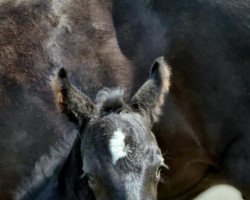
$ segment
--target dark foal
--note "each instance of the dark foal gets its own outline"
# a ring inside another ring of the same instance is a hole
[[[96,104],[88,97],[78,90],[68,82],[66,71],[62,69],[58,72],[52,80],[56,101],[59,108],[79,129],[79,133],[76,137],[70,153],[66,160],[60,160],[51,175],[38,183],[31,184],[31,188],[21,195],[17,195],[17,199],[54,199],[90,199],[105,200],[109,199],[116,200],[140,200],[144,199],[153,200],[157,200],[157,187],[161,174],[161,169],[167,167],[164,162],[161,152],[158,146],[154,135],[151,130],[153,124],[160,112],[160,108],[164,102],[164,97],[169,88],[169,79],[170,73],[163,59],[159,58],[154,64],[152,68],[150,77],[127,104],[123,99],[123,91],[119,89],[112,90],[106,89],[99,91],[96,97]]]

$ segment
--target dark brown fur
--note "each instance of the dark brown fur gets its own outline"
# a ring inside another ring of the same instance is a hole
[[[124,53],[130,60],[125,59],[118,46],[111,16],[112,6],[109,1],[99,0],[74,0],[69,4],[64,4],[58,12],[53,11],[48,1],[22,1],[18,4],[8,0],[0,2],[0,131],[2,135],[0,153],[1,157],[0,166],[1,171],[0,184],[0,199],[10,199],[10,192],[16,187],[22,176],[26,176],[32,168],[37,158],[44,153],[50,144],[53,144],[61,133],[70,133],[71,125],[57,113],[53,104],[48,82],[45,81],[50,74],[54,66],[64,67],[73,74],[70,78],[78,85],[83,92],[93,98],[96,91],[104,86],[109,87],[120,86],[126,89],[125,94],[129,96],[135,92],[146,79],[151,64],[155,58],[166,53],[167,59],[173,67],[173,86],[165,108],[164,116],[155,127],[159,143],[171,170],[165,174],[167,178],[166,184],[160,187],[159,198],[180,199],[191,199],[209,186],[221,182],[225,182],[222,160],[218,159],[217,155],[223,156],[229,153],[228,148],[232,143],[227,144],[223,142],[227,135],[217,138],[212,138],[204,132],[219,133],[217,126],[210,126],[214,131],[208,131],[204,125],[210,124],[203,117],[210,113],[211,120],[220,113],[234,114],[231,105],[226,109],[218,110],[232,100],[231,95],[225,100],[226,93],[218,93],[222,103],[203,101],[207,110],[202,114],[197,97],[207,97],[202,92],[204,88],[199,88],[203,79],[204,86],[210,92],[210,96],[215,97],[212,86],[217,77],[221,77],[222,83],[230,83],[235,74],[228,71],[218,71],[221,67],[221,63],[226,64],[231,62],[232,66],[249,66],[249,44],[248,40],[242,41],[243,36],[249,33],[243,24],[248,24],[248,18],[244,15],[245,7],[240,4],[232,7],[236,1],[212,1],[208,0],[198,1],[206,4],[210,10],[202,10],[195,1],[188,14],[181,12],[184,16],[174,12],[179,10],[173,8],[168,17],[163,15],[160,24],[154,13],[146,12],[141,7],[145,1],[131,1],[131,5],[137,10],[130,15],[118,6],[118,14],[127,13],[130,21],[126,21],[125,30],[116,27],[120,47]],[[213,26],[214,22],[209,25],[209,19],[213,17],[217,12],[233,23],[236,19],[235,27],[224,32],[218,36],[216,31],[224,28],[218,25]],[[155,10],[160,13],[165,11],[164,2],[170,2],[179,8],[188,8],[187,1],[158,0],[146,2],[157,4]],[[225,33],[228,33],[227,38],[232,38],[231,48],[224,48]],[[241,77],[247,82],[249,76],[243,71]],[[214,69],[209,71],[211,76],[207,83],[207,69]],[[234,124],[232,119],[223,122],[227,125]],[[211,114],[212,108],[206,105],[213,105],[215,110]],[[235,137],[227,141],[233,141],[240,138]],[[117,23],[123,25],[123,21],[119,19]],[[238,177],[236,172],[230,177]],[[233,128],[225,127],[233,132]],[[178,7],[178,3],[185,6]],[[222,144],[226,147],[220,149]],[[184,21],[189,16],[189,21]],[[223,2],[228,3],[223,6]],[[69,20],[64,21],[65,17]]]
[[[133,78],[130,64],[120,53],[117,43],[110,13],[110,5],[105,1],[85,1],[75,0],[68,3],[56,1],[36,0],[33,1],[1,1],[0,6],[0,93],[1,97],[0,104],[0,130],[1,134],[0,149],[1,160],[0,165],[1,172],[0,183],[0,199],[7,200],[11,198],[11,193],[24,177],[28,176],[38,158],[47,152],[48,146],[52,145],[62,133],[70,133],[72,126],[57,112],[53,102],[53,96],[49,84],[49,78],[55,66],[64,67],[70,71],[74,81],[81,89],[93,98],[97,90],[104,86],[113,87],[118,85],[130,90]]]
[[[250,153],[249,149],[250,141],[249,135],[250,131],[249,123],[250,117],[250,100],[249,96],[250,86],[249,78],[250,54],[250,22],[249,18],[250,4],[248,0],[235,1],[231,0],[153,0],[149,1],[137,0],[115,0],[113,7],[113,17],[120,48],[129,59],[134,59],[137,64],[137,72],[143,71],[150,60],[163,54],[172,69],[172,79],[169,98],[167,99],[163,117],[155,127],[155,132],[163,152],[166,152],[165,158],[170,167],[170,171],[165,175],[169,178],[167,184],[161,186],[159,192],[159,199],[191,199],[205,189],[220,182],[231,184],[246,194],[247,200],[250,193],[250,177],[248,171],[250,171]]]

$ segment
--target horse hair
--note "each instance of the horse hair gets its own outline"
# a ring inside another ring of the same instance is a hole
[[[104,88],[100,90],[99,90],[96,96],[95,101],[100,112],[100,113],[105,115],[106,114],[113,112],[118,113],[126,107],[126,104],[123,99],[124,90],[120,88],[114,88],[112,89],[108,88]]]
[[[29,178],[25,178],[15,191],[13,194],[14,199],[21,199],[26,196],[29,196],[30,192],[31,192],[37,188],[45,182],[51,177],[52,177],[55,171],[64,163],[68,156],[73,145],[77,132],[76,130],[73,130],[72,133],[67,134],[62,136],[56,143],[56,144],[51,147],[49,153],[46,155],[44,155],[36,162]]]

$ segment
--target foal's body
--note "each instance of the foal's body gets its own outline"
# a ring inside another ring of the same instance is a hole
[[[84,199],[95,200],[93,194],[89,188],[86,181],[80,179],[83,173],[81,167],[82,163],[81,160],[81,156],[79,151],[81,142],[81,138],[76,133],[72,133],[72,135],[68,138],[60,139],[58,143],[54,148],[56,149],[51,152],[51,157],[46,157],[46,162],[40,160],[36,165],[36,169],[33,170],[32,176],[25,180],[15,193],[15,199],[24,200],[49,200],[70,199],[75,200],[80,199]]]

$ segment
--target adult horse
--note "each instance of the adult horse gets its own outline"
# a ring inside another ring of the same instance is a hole
[[[164,115],[155,127],[155,132],[163,152],[167,151],[165,157],[170,167],[168,184],[160,186],[159,199],[190,199],[208,187],[217,183],[226,183],[235,186],[249,199],[250,195],[250,125],[250,67],[250,2],[246,0],[239,1],[213,0],[196,0],[192,1],[180,0],[154,0],[150,1],[134,0],[123,1],[118,0],[113,3],[113,18],[120,47],[124,54],[136,63],[138,73],[143,70],[143,66],[159,54],[164,54],[173,71],[172,84]]]

